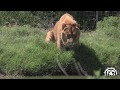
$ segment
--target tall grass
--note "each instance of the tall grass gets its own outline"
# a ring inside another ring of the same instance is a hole
[[[33,28],[26,26],[28,27],[24,27],[17,26],[13,27],[10,27],[12,28],[6,27],[1,27],[0,32],[0,70],[2,73],[11,74],[16,74],[33,75],[41,75],[54,74],[54,72],[62,73],[58,67],[57,62],[56,60],[58,59],[63,66],[64,67],[68,64],[70,64],[66,61],[70,61],[72,56],[71,52],[59,52],[59,51],[53,43],[47,44],[44,42],[45,32],[43,32],[38,29]]]
[[[84,43],[89,47],[93,49],[94,49],[95,52],[101,63],[105,68],[108,67],[112,67],[117,68],[118,72],[120,69],[120,17],[116,17],[110,16],[112,17],[105,17],[103,21],[99,21],[97,24],[97,28],[96,31],[90,33],[82,34],[84,35],[80,37],[83,39],[81,39],[83,42]]]
[[[38,75],[64,75],[60,68],[59,67],[57,62],[58,60],[60,64],[61,62],[61,65],[69,75],[78,75],[78,73],[76,70],[75,65],[73,61],[80,62],[80,63],[82,67],[88,74],[89,75],[94,75],[95,70],[100,70],[102,75],[107,66],[108,67],[113,67],[117,69],[119,72],[120,68],[120,39],[114,36],[116,34],[108,35],[106,30],[105,32],[102,28],[97,28],[97,30],[92,32],[81,32],[81,35],[80,40],[81,44],[80,48],[76,51],[66,51],[62,52],[57,49],[55,43],[52,43],[46,44],[44,40],[45,39],[46,31],[41,29],[35,28],[33,28],[29,26],[19,26],[7,27],[1,26],[0,29],[0,73],[10,75],[8,74],[21,75],[27,75],[31,76]],[[120,34],[119,30],[116,26],[117,30],[116,31],[117,35],[118,33]]]

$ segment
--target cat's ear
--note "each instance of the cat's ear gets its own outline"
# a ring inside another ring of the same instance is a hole
[[[80,28],[80,24],[76,23],[72,25],[75,26],[73,27]]]

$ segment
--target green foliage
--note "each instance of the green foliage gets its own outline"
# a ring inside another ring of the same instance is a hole
[[[118,17],[105,17],[103,21],[99,21],[97,24],[97,30],[93,32],[87,33],[82,34],[81,39],[82,42],[86,44],[84,45],[86,45],[91,48],[94,49],[95,53],[96,53],[97,57],[101,63],[104,67],[104,68],[108,67],[112,67],[117,68],[118,72],[119,71],[120,65],[120,53],[119,55],[120,51],[120,18]]]
[[[15,21],[18,22],[19,25],[30,24],[30,25],[34,22],[34,18],[30,11],[1,11],[0,14],[0,24],[3,25],[6,23],[4,22],[9,22],[13,19],[17,20]]]
[[[104,32],[106,32],[104,33],[111,37],[120,38],[120,34],[119,36],[120,30],[120,17],[110,16],[111,17],[106,17],[102,20],[104,21],[99,21],[97,24],[97,28],[98,30],[102,30]]]
[[[27,25],[25,24],[33,26],[37,26],[37,24],[38,24],[42,25],[40,26],[44,28],[49,27],[48,24],[49,26],[50,22],[56,23],[56,21],[58,21],[61,16],[62,15],[66,12],[64,11],[1,11],[0,14],[0,25],[5,25],[6,22],[11,22],[12,19],[15,19],[19,26],[20,25]]]
[[[120,43],[120,39],[113,37],[111,37],[107,35],[101,30],[102,31],[96,31],[89,33],[83,33],[81,37],[82,44],[83,42],[88,47],[93,49],[97,57],[99,62],[104,66],[104,70],[105,68],[106,67],[111,67],[118,68],[119,70],[120,66],[120,53],[119,55],[120,51],[120,45],[119,47]],[[88,58],[90,58],[89,56]]]
[[[43,32],[38,29],[33,28],[28,26],[15,26],[15,27],[8,28],[10,27],[1,27],[0,32],[1,32],[0,35],[0,67],[1,73],[12,74],[32,75],[45,75],[58,73],[58,74],[62,73],[59,68],[57,64],[57,60],[59,60],[59,61],[63,67],[66,67],[71,61],[72,56],[72,52],[61,52],[57,49],[55,44],[52,43],[48,44],[47,44],[44,42],[45,32]]]
[[[76,51],[68,51],[62,52],[57,49],[55,43],[52,43],[46,44],[44,40],[45,39],[46,31],[41,29],[35,28],[32,27],[28,25],[24,26],[15,26],[11,27],[1,26],[0,29],[0,73],[10,74],[25,75],[64,75],[62,71],[60,69],[58,65],[57,60],[59,61],[59,62],[69,75],[79,75],[76,71],[75,65],[73,61],[74,60],[78,61],[81,65],[83,69],[84,70],[90,75],[95,75],[97,79],[98,78],[100,77],[100,73],[104,74],[103,73],[107,66],[108,67],[113,67],[119,70],[120,66],[120,39],[114,34],[110,36],[106,33],[108,32],[110,33],[107,29],[103,30],[104,29],[99,26],[102,25],[105,27],[103,28],[109,28],[113,27],[117,28],[120,26],[112,24],[108,27],[103,25],[102,23],[98,22],[98,27],[96,31],[92,32],[87,32],[81,33],[81,39],[80,37],[81,47]],[[113,33],[114,31],[118,34],[120,34],[119,30],[113,30],[111,29]],[[100,70],[101,72],[98,71]],[[90,78],[92,77],[87,77]]]
[[[105,28],[109,28],[108,29],[112,27],[118,27],[120,23],[120,17],[110,16],[108,17],[104,17],[103,21],[99,21],[97,24],[97,28],[101,29]]]
[[[88,16],[85,11],[80,12],[82,11],[77,12],[79,11],[0,11],[0,25],[5,25],[6,22],[11,22],[12,19],[16,19],[14,20],[16,21],[18,25],[30,25],[34,27],[38,26],[42,28],[48,28],[52,27],[52,24],[55,24],[60,18],[64,13],[68,13],[72,15],[78,23],[80,23],[82,29],[86,28],[87,26],[88,28],[88,24],[92,22],[89,21],[92,19],[91,16]],[[94,11],[89,14],[91,14],[95,13],[95,11]],[[92,26],[90,25],[89,25],[90,27]]]

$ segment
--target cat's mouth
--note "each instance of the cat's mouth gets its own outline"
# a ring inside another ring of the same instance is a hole
[[[67,47],[66,45],[66,50],[72,50],[74,46],[75,45],[68,45]]]
[[[64,48],[68,51],[72,49],[69,47]]]

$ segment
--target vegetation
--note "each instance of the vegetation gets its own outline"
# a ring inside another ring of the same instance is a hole
[[[43,28],[47,28],[51,26],[52,28],[52,24],[55,24],[61,16],[62,15],[67,12],[68,13],[70,13],[75,19],[76,20],[81,24],[81,29],[86,29],[88,30],[95,29],[96,22],[95,17],[96,19],[96,11],[0,11],[0,25],[4,25],[7,22],[11,22],[12,19],[15,19],[18,25],[24,25],[28,24],[35,27],[38,26]],[[118,11],[99,11],[98,14],[99,14],[98,17],[99,15],[98,19],[101,20],[103,19],[103,17],[112,15],[116,15],[119,16],[120,14],[120,12]]]
[[[40,75],[51,74],[57,71],[58,68],[55,60],[59,59],[62,64],[64,61],[63,67],[66,66],[67,62],[67,61],[71,59],[71,53],[69,52],[63,52],[65,53],[58,52],[58,51],[55,46],[55,44],[52,44],[52,43],[48,45],[44,42],[44,36],[45,34],[37,29],[32,28],[27,26],[26,27],[16,26],[14,27],[10,27],[12,28],[6,27],[1,27],[0,32],[0,69],[2,73],[11,74],[16,74],[33,75]],[[59,74],[59,69],[58,72]]]
[[[116,38],[120,39],[120,34],[119,36],[120,32],[120,17],[115,17],[111,16],[109,17],[105,17],[103,21],[99,21],[97,24],[97,29],[100,31],[104,32],[108,37],[112,37],[116,39],[118,39]]]
[[[31,27],[30,25],[26,25],[22,26],[18,25],[12,26],[13,27],[0,26],[0,72],[1,74],[10,75],[22,75],[26,76],[47,75],[64,75],[59,66],[57,61],[60,61],[59,62],[66,72],[70,75],[78,75],[74,62],[79,62],[84,70],[89,74],[87,75],[96,75],[95,70],[100,71],[100,76],[101,74],[103,75],[104,70],[108,67],[113,67],[117,69],[119,72],[120,66],[120,35],[119,37],[120,31],[120,18],[118,17],[105,17],[104,20],[97,23],[97,27],[96,31],[86,32],[82,32],[81,30],[81,37],[80,39],[81,45],[78,51],[68,51],[62,52],[57,49],[55,43],[52,43],[46,44],[44,40],[46,33],[45,29]],[[99,77],[98,73],[96,77]]]
[[[120,17],[116,17],[110,16],[112,17],[106,17],[102,20],[104,21],[100,21],[97,23],[97,27],[96,31],[90,33],[86,33],[86,35],[81,36],[81,41],[85,42],[86,45],[91,48],[94,49],[95,53],[96,53],[97,57],[103,66],[108,67],[113,67],[118,69],[119,71],[120,67],[120,53],[119,55],[120,51],[120,34],[119,36],[120,32]]]

